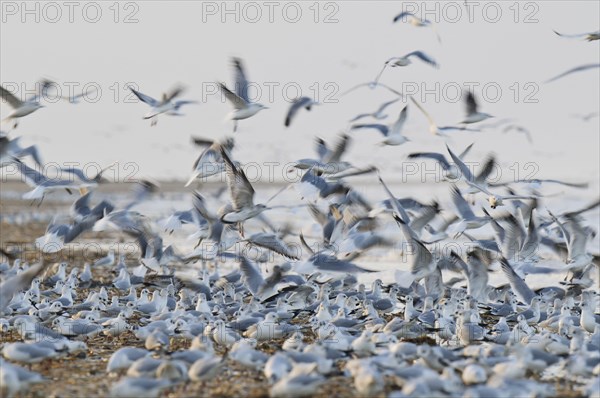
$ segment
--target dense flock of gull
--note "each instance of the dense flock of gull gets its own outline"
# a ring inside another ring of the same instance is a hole
[[[255,191],[234,156],[234,139],[193,139],[202,149],[186,186],[223,176],[230,198],[189,190],[193,206],[158,221],[135,210],[140,203],[152,201],[159,187],[150,181],[138,181],[127,204],[95,199],[94,189],[106,181],[101,172],[93,178],[76,168],[64,169],[60,179],[50,178],[39,171],[43,164],[37,146],[21,147],[18,138],[5,133],[0,140],[1,167],[14,167],[32,189],[22,196],[34,212],[46,196],[65,189],[77,197],[71,207],[68,222],[52,222],[35,243],[43,253],[57,253],[90,231],[106,231],[135,240],[139,248],[135,261],[112,250],[92,263],[78,264],[38,262],[29,265],[15,253],[2,248],[0,299],[0,333],[16,333],[21,340],[2,344],[0,379],[3,397],[27,391],[31,384],[44,382],[44,375],[28,370],[28,365],[86,352],[91,338],[117,339],[124,333],[133,335],[140,344],[117,348],[107,361],[106,372],[112,378],[111,396],[152,397],[186,383],[203,383],[224,373],[233,362],[263,374],[271,397],[312,396],[333,376],[346,377],[358,396],[420,397],[425,396],[503,397],[510,396],[554,396],[567,393],[584,396],[600,396],[600,317],[598,313],[598,257],[588,251],[588,244],[597,232],[585,223],[585,213],[597,211],[599,202],[558,214],[542,204],[542,186],[559,183],[567,189],[583,189],[588,185],[550,180],[511,181],[504,188],[487,180],[497,161],[490,155],[476,173],[464,163],[471,147],[459,151],[446,145],[447,153],[411,153],[408,157],[438,163],[443,171],[452,206],[445,208],[429,199],[396,196],[374,168],[359,169],[344,158],[351,141],[359,138],[344,132],[334,144],[316,138],[316,156],[299,160],[293,166],[304,173],[300,181],[290,185],[297,191],[297,204],[269,205],[286,187],[264,204],[255,203]],[[442,138],[454,130],[473,130],[491,115],[480,111],[474,93],[465,94],[466,116],[459,126],[439,127],[416,99],[408,98],[397,119],[388,124],[380,123],[403,95],[353,119],[351,129],[377,129],[383,136],[384,145],[402,145],[408,140],[402,133],[409,106],[415,106],[429,121],[431,132]],[[267,107],[250,101],[242,60],[234,59],[235,89],[219,86],[235,110],[228,116],[236,125]],[[405,272],[397,280],[365,279],[375,271],[363,261],[371,251],[383,249],[398,254],[397,269]],[[155,124],[159,115],[174,114],[191,101],[177,100],[183,89],[178,88],[158,100],[132,89],[133,93],[152,109],[144,118]],[[385,195],[373,204],[350,184],[355,175],[375,174]],[[6,118],[12,123],[40,108],[39,98],[23,102],[1,87],[2,98],[16,110]],[[437,67],[432,57],[417,51],[388,60],[376,80],[363,86],[369,89],[388,87],[378,81],[386,67],[405,67],[415,58]],[[163,243],[163,237],[184,228],[197,245],[185,254]],[[295,217],[314,220],[309,234],[294,228],[294,220],[274,223],[268,213],[293,208]],[[285,119],[285,127],[316,103],[304,96],[293,102]],[[442,244],[462,240],[472,243],[467,253],[441,251]],[[405,13],[393,19],[421,27],[431,26],[430,22]],[[263,256],[250,258],[237,248],[239,243],[262,249]],[[533,289],[526,276],[554,281],[552,285]],[[188,340],[187,348],[172,349],[173,338]],[[488,202],[483,208],[475,204],[482,195]],[[108,283],[100,281],[99,274],[112,276]],[[597,41],[598,32],[582,36]],[[492,285],[492,272],[502,281]],[[48,89],[53,82],[45,81],[41,88]]]

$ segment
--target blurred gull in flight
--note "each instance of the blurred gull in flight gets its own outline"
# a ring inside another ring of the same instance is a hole
[[[572,39],[584,39],[588,41],[595,41],[600,39],[600,31],[591,32],[578,34],[563,34],[556,31],[554,31],[554,33],[561,37]]]
[[[490,118],[494,117],[488,113],[479,112],[477,102],[473,93],[467,90],[467,95],[465,99],[466,118],[460,123],[467,124],[477,123]]]
[[[180,85],[168,93],[163,93],[161,99],[157,100],[130,87],[129,88],[138,99],[148,105],[152,108],[142,119],[151,119],[151,125],[153,126],[157,124],[157,117],[161,114],[165,114],[178,116],[182,115],[178,111],[182,105],[197,103],[194,101],[184,100],[174,101],[175,98],[182,94],[184,90]]]
[[[13,94],[0,85],[0,98],[4,101],[6,101],[13,110],[9,115],[3,118],[1,122],[7,122],[14,119],[13,129],[19,125],[17,119],[21,118],[30,114],[43,107],[40,102],[41,93],[26,101],[22,101]]]
[[[234,127],[233,131],[236,133],[238,121],[249,118],[253,116],[263,109],[267,109],[267,107],[259,103],[252,102],[249,97],[248,88],[249,90],[249,83],[245,75],[244,69],[242,64],[242,60],[238,58],[233,58],[233,63],[235,70],[235,77],[234,92],[227,88],[224,83],[218,83],[221,90],[227,99],[232,104],[235,109],[230,113],[228,114],[227,118],[234,121]]]
[[[421,51],[413,51],[403,56],[393,57],[389,59],[385,62],[383,67],[373,82],[377,83],[380,79],[383,73],[388,66],[393,67],[404,67],[412,64],[411,58],[415,57],[419,59],[423,62],[435,68],[439,68],[439,66],[435,60]]]
[[[429,20],[420,18],[413,13],[408,11],[404,11],[394,17],[393,22],[395,23],[399,21],[408,23],[413,26],[418,27],[431,27],[435,32],[438,42],[441,43],[441,38],[433,22]]]
[[[289,127],[292,121],[295,117],[299,110],[303,108],[310,112],[312,105],[316,105],[320,104],[309,97],[304,96],[298,98],[294,100],[290,106],[284,123],[285,127]]]
[[[391,146],[400,145],[410,140],[402,134],[402,129],[406,121],[408,108],[408,104],[401,111],[397,120],[393,124],[389,126],[381,124],[356,124],[352,126],[352,130],[356,129],[371,128],[376,129],[386,138],[380,143],[383,145],[389,145]]]
[[[588,64],[575,67],[564,72],[546,81],[545,82],[545,83],[549,83],[560,79],[569,75],[591,69],[600,68],[600,63],[595,63],[597,64]]]

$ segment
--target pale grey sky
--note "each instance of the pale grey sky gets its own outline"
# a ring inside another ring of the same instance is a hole
[[[600,43],[559,38],[552,29],[569,34],[599,30],[600,2],[592,1],[479,2],[470,21],[462,2],[337,1],[333,2],[236,2],[148,1],[122,2],[74,2],[70,19],[67,3],[3,1],[0,34],[0,82],[30,89],[41,76],[55,79],[66,94],[70,83],[100,87],[102,91],[97,103],[51,104],[22,120],[14,135],[22,135],[24,143],[38,144],[45,162],[94,162],[103,165],[119,160],[122,177],[134,169],[124,164],[133,162],[140,168],[136,175],[165,179],[187,179],[198,150],[190,146],[190,135],[217,138],[231,133],[232,124],[223,120],[231,107],[218,95],[207,93],[218,79],[232,85],[231,55],[244,58],[248,77],[260,87],[259,100],[271,108],[240,124],[235,157],[244,162],[286,162],[313,155],[312,144],[315,135],[332,138],[348,126],[348,120],[358,113],[376,109],[380,103],[393,97],[385,91],[362,89],[341,98],[340,93],[357,83],[373,80],[387,58],[422,49],[442,65],[437,70],[416,60],[410,67],[389,69],[381,81],[399,90],[413,90],[440,125],[454,124],[463,118],[463,104],[456,100],[457,88],[471,82],[483,110],[500,118],[510,117],[530,130],[535,144],[530,145],[522,134],[510,133],[458,133],[447,143],[460,148],[474,141],[473,161],[494,150],[505,168],[517,162],[525,177],[527,161],[540,165],[536,176],[598,181],[599,171],[599,118],[584,122],[571,116],[599,111],[600,70],[586,71],[546,85],[541,82],[572,67],[600,61]],[[379,147],[377,132],[355,131],[350,160],[359,165],[375,164],[393,176],[407,153],[418,150],[444,150],[444,140],[428,134],[426,121],[415,107],[410,107],[406,133],[412,141],[400,147]],[[185,117],[161,117],[155,127],[141,117],[148,111],[143,103],[126,103],[126,83],[135,83],[143,93],[156,97],[179,82],[189,87],[183,98],[201,102],[184,108]],[[304,94],[329,102],[299,116],[288,130],[282,126],[289,99],[300,88]],[[426,18],[436,20],[442,43],[438,43],[433,30],[391,21],[402,9],[427,10]],[[403,103],[389,109],[390,115],[395,118]],[[5,116],[10,109],[3,103],[0,112]]]

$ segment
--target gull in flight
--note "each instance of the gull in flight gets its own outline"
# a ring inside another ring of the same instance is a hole
[[[444,177],[451,180],[460,178],[461,173],[457,166],[450,163],[443,154],[438,153],[434,152],[417,152],[408,154],[408,159],[416,159],[420,158],[433,159],[441,166],[444,171]],[[464,158],[472,148],[473,144],[470,144],[459,156],[460,159]]]
[[[567,249],[567,267],[571,272],[580,271],[587,266],[593,261],[593,256],[587,252],[586,247],[589,236],[585,229],[580,225],[579,220],[575,214],[574,216],[566,215],[567,222],[563,225],[551,211],[547,210],[552,219],[557,225],[562,233]]]
[[[389,101],[383,103],[375,112],[369,113],[365,113],[357,115],[357,116],[350,120],[350,122],[354,122],[366,117],[371,117],[378,120],[385,119],[388,115],[383,113],[386,108],[390,105],[394,104],[400,100],[400,98],[396,98],[396,99]]]
[[[378,130],[385,138],[381,143],[381,145],[388,145],[393,146],[400,145],[405,143],[410,140],[402,134],[402,129],[406,121],[407,115],[408,105],[402,109],[397,120],[393,124],[389,126],[381,124],[357,124],[352,126],[352,129],[373,128]]]
[[[466,124],[470,124],[479,122],[493,117],[492,115],[478,111],[478,105],[474,95],[472,92],[468,91],[465,101],[466,111],[466,118],[460,123]]]
[[[151,126],[155,126],[157,123],[157,116],[165,113],[169,115],[179,116],[183,114],[178,113],[181,106],[188,104],[196,103],[196,101],[183,100],[175,101],[173,100],[182,93],[184,89],[180,86],[168,93],[163,93],[161,100],[157,100],[130,87],[129,88],[138,99],[151,107],[151,110],[142,119],[151,119]]]
[[[526,195],[510,195],[504,196],[490,192],[487,188],[475,182],[467,180],[467,184],[475,188],[488,195],[488,201],[492,210],[499,206],[504,206],[504,201],[511,200],[536,199],[536,196]]]
[[[426,19],[422,19],[418,17],[414,14],[408,11],[404,11],[393,18],[393,23],[399,22],[405,22],[415,27],[431,27],[435,32],[438,42],[441,43],[441,38],[435,26],[431,21]]]
[[[34,145],[24,148],[20,147],[19,141],[21,137],[16,137],[12,140],[2,132],[0,132],[0,168],[4,167],[14,162],[14,158],[22,158],[29,155],[37,165],[41,167],[42,163],[37,147]]]
[[[237,131],[238,120],[241,120],[249,118],[253,116],[263,109],[269,108],[259,103],[252,102],[249,98],[248,92],[249,84],[245,74],[241,59],[233,58],[233,62],[235,70],[235,93],[227,88],[224,83],[218,82],[219,86],[227,99],[231,102],[235,109],[227,115],[227,118],[234,121],[234,132]]]
[[[289,127],[293,119],[300,109],[303,108],[310,112],[312,105],[318,105],[320,104],[309,97],[303,96],[294,100],[290,107],[286,116],[285,123],[284,122],[285,127]]]
[[[192,175],[185,185],[186,187],[192,184],[196,180],[202,180],[210,176],[222,173],[226,169],[221,154],[221,148],[225,148],[227,151],[231,151],[234,146],[234,142],[233,138],[225,138],[220,141],[216,141],[199,138],[193,138],[192,140],[195,145],[206,146],[194,163]]]
[[[226,175],[227,183],[231,197],[232,211],[226,213],[221,217],[221,221],[225,223],[239,223],[259,215],[264,211],[268,209],[265,204],[254,205],[254,190],[242,169],[237,167],[230,158],[225,149],[221,146],[221,155],[225,163]]]
[[[21,118],[30,114],[41,108],[45,107],[39,103],[40,95],[37,95],[30,99],[25,101],[22,101],[13,94],[7,90],[2,86],[0,86],[0,98],[4,101],[8,102],[9,106],[13,108],[13,111],[6,117],[1,122],[7,122],[11,120],[14,120],[13,128],[15,128],[19,125],[17,119]]]
[[[393,67],[404,67],[412,64],[411,57],[415,57],[435,68],[439,67],[438,63],[431,57],[427,55],[421,51],[413,51],[403,56],[397,57],[393,57],[387,60],[384,64],[383,68],[377,76],[374,81],[375,85],[380,80],[381,76],[385,70],[388,66]]]
[[[30,267],[24,271],[14,276],[3,281],[0,285],[0,314],[8,306],[14,294],[21,290],[26,289],[30,286],[33,279],[45,268],[44,260],[42,256],[39,263]]]
[[[554,31],[554,33],[561,37],[572,39],[578,39],[582,38],[586,40],[591,42],[592,41],[600,40],[600,31],[591,32],[587,33],[575,34],[563,34],[556,31]]]
[[[595,63],[597,64],[588,64],[575,67],[564,72],[546,81],[545,82],[545,83],[549,83],[560,79],[571,74],[587,70],[596,68],[600,68],[600,63]]]
[[[15,159],[15,164],[29,186],[33,188],[32,190],[22,195],[23,199],[39,200],[40,205],[46,194],[53,191],[64,189],[70,194],[72,189],[79,189],[96,185],[84,182],[77,182],[70,180],[51,179],[26,165],[17,159]]]

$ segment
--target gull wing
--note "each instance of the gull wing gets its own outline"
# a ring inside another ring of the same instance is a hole
[[[286,116],[285,123],[284,122],[285,127],[289,127],[292,120],[299,110],[304,107],[309,110],[312,103],[312,99],[308,97],[300,97],[293,101],[290,107]]]
[[[557,80],[574,73],[584,71],[590,69],[596,68],[600,68],[600,63],[598,64],[588,64],[575,67],[564,72],[546,81],[545,83],[549,83]]]
[[[160,105],[160,102],[157,100],[134,89],[132,87],[128,87],[136,97],[141,101],[153,107]]]
[[[251,102],[250,101],[248,94],[249,83],[246,77],[243,65],[241,59],[237,58],[233,58],[233,63],[235,71],[235,93],[247,103]]]
[[[0,85],[0,98],[5,101],[8,102],[11,107],[16,109],[23,105],[23,102],[17,98],[17,97]]]
[[[247,105],[248,102],[244,99],[233,92],[226,87],[223,83],[219,82],[219,86],[226,98],[231,102],[235,109],[240,110],[240,109],[244,109]]]
[[[239,266],[244,276],[245,281],[249,289],[252,294],[257,294],[264,283],[264,279],[261,274],[260,270],[251,262],[245,256],[239,256]]]
[[[478,105],[475,98],[474,94],[470,91],[468,91],[465,100],[465,107],[467,115],[470,115],[478,112]]]
[[[423,158],[432,159],[439,163],[442,167],[444,170],[448,170],[450,167],[450,165],[446,159],[445,156],[439,153],[425,152],[416,152],[408,155],[408,158],[411,159]]]
[[[434,68],[438,68],[439,66],[437,62],[432,58],[426,54],[421,51],[414,51],[404,56],[407,58],[413,56],[414,56],[418,58],[422,61],[434,67]]]
[[[500,261],[502,270],[506,276],[512,288],[517,295],[521,300],[523,302],[529,305],[533,299],[536,295],[529,287],[525,282],[514,270],[510,264],[505,258],[501,258]]]
[[[460,191],[454,184],[451,190],[452,196],[452,200],[457,210],[462,218],[466,220],[470,220],[476,218],[470,206],[466,200],[465,200]]]
[[[473,182],[474,178],[470,170],[460,158],[454,154],[452,150],[446,145],[447,150],[449,153],[452,159],[457,166],[461,172],[466,181],[471,182]]]
[[[221,155],[225,161],[227,185],[228,185],[234,210],[238,211],[247,206],[253,206],[253,198],[255,191],[242,170],[237,168],[229,157],[224,148],[221,147]]]
[[[330,152],[325,162],[326,163],[335,162],[339,162],[342,156],[348,148],[350,141],[350,137],[346,134],[342,134],[339,141],[336,144],[335,148]]]
[[[351,127],[353,130],[356,129],[370,128],[377,129],[383,136],[387,137],[389,134],[389,130],[388,126],[381,124],[356,124]]]

